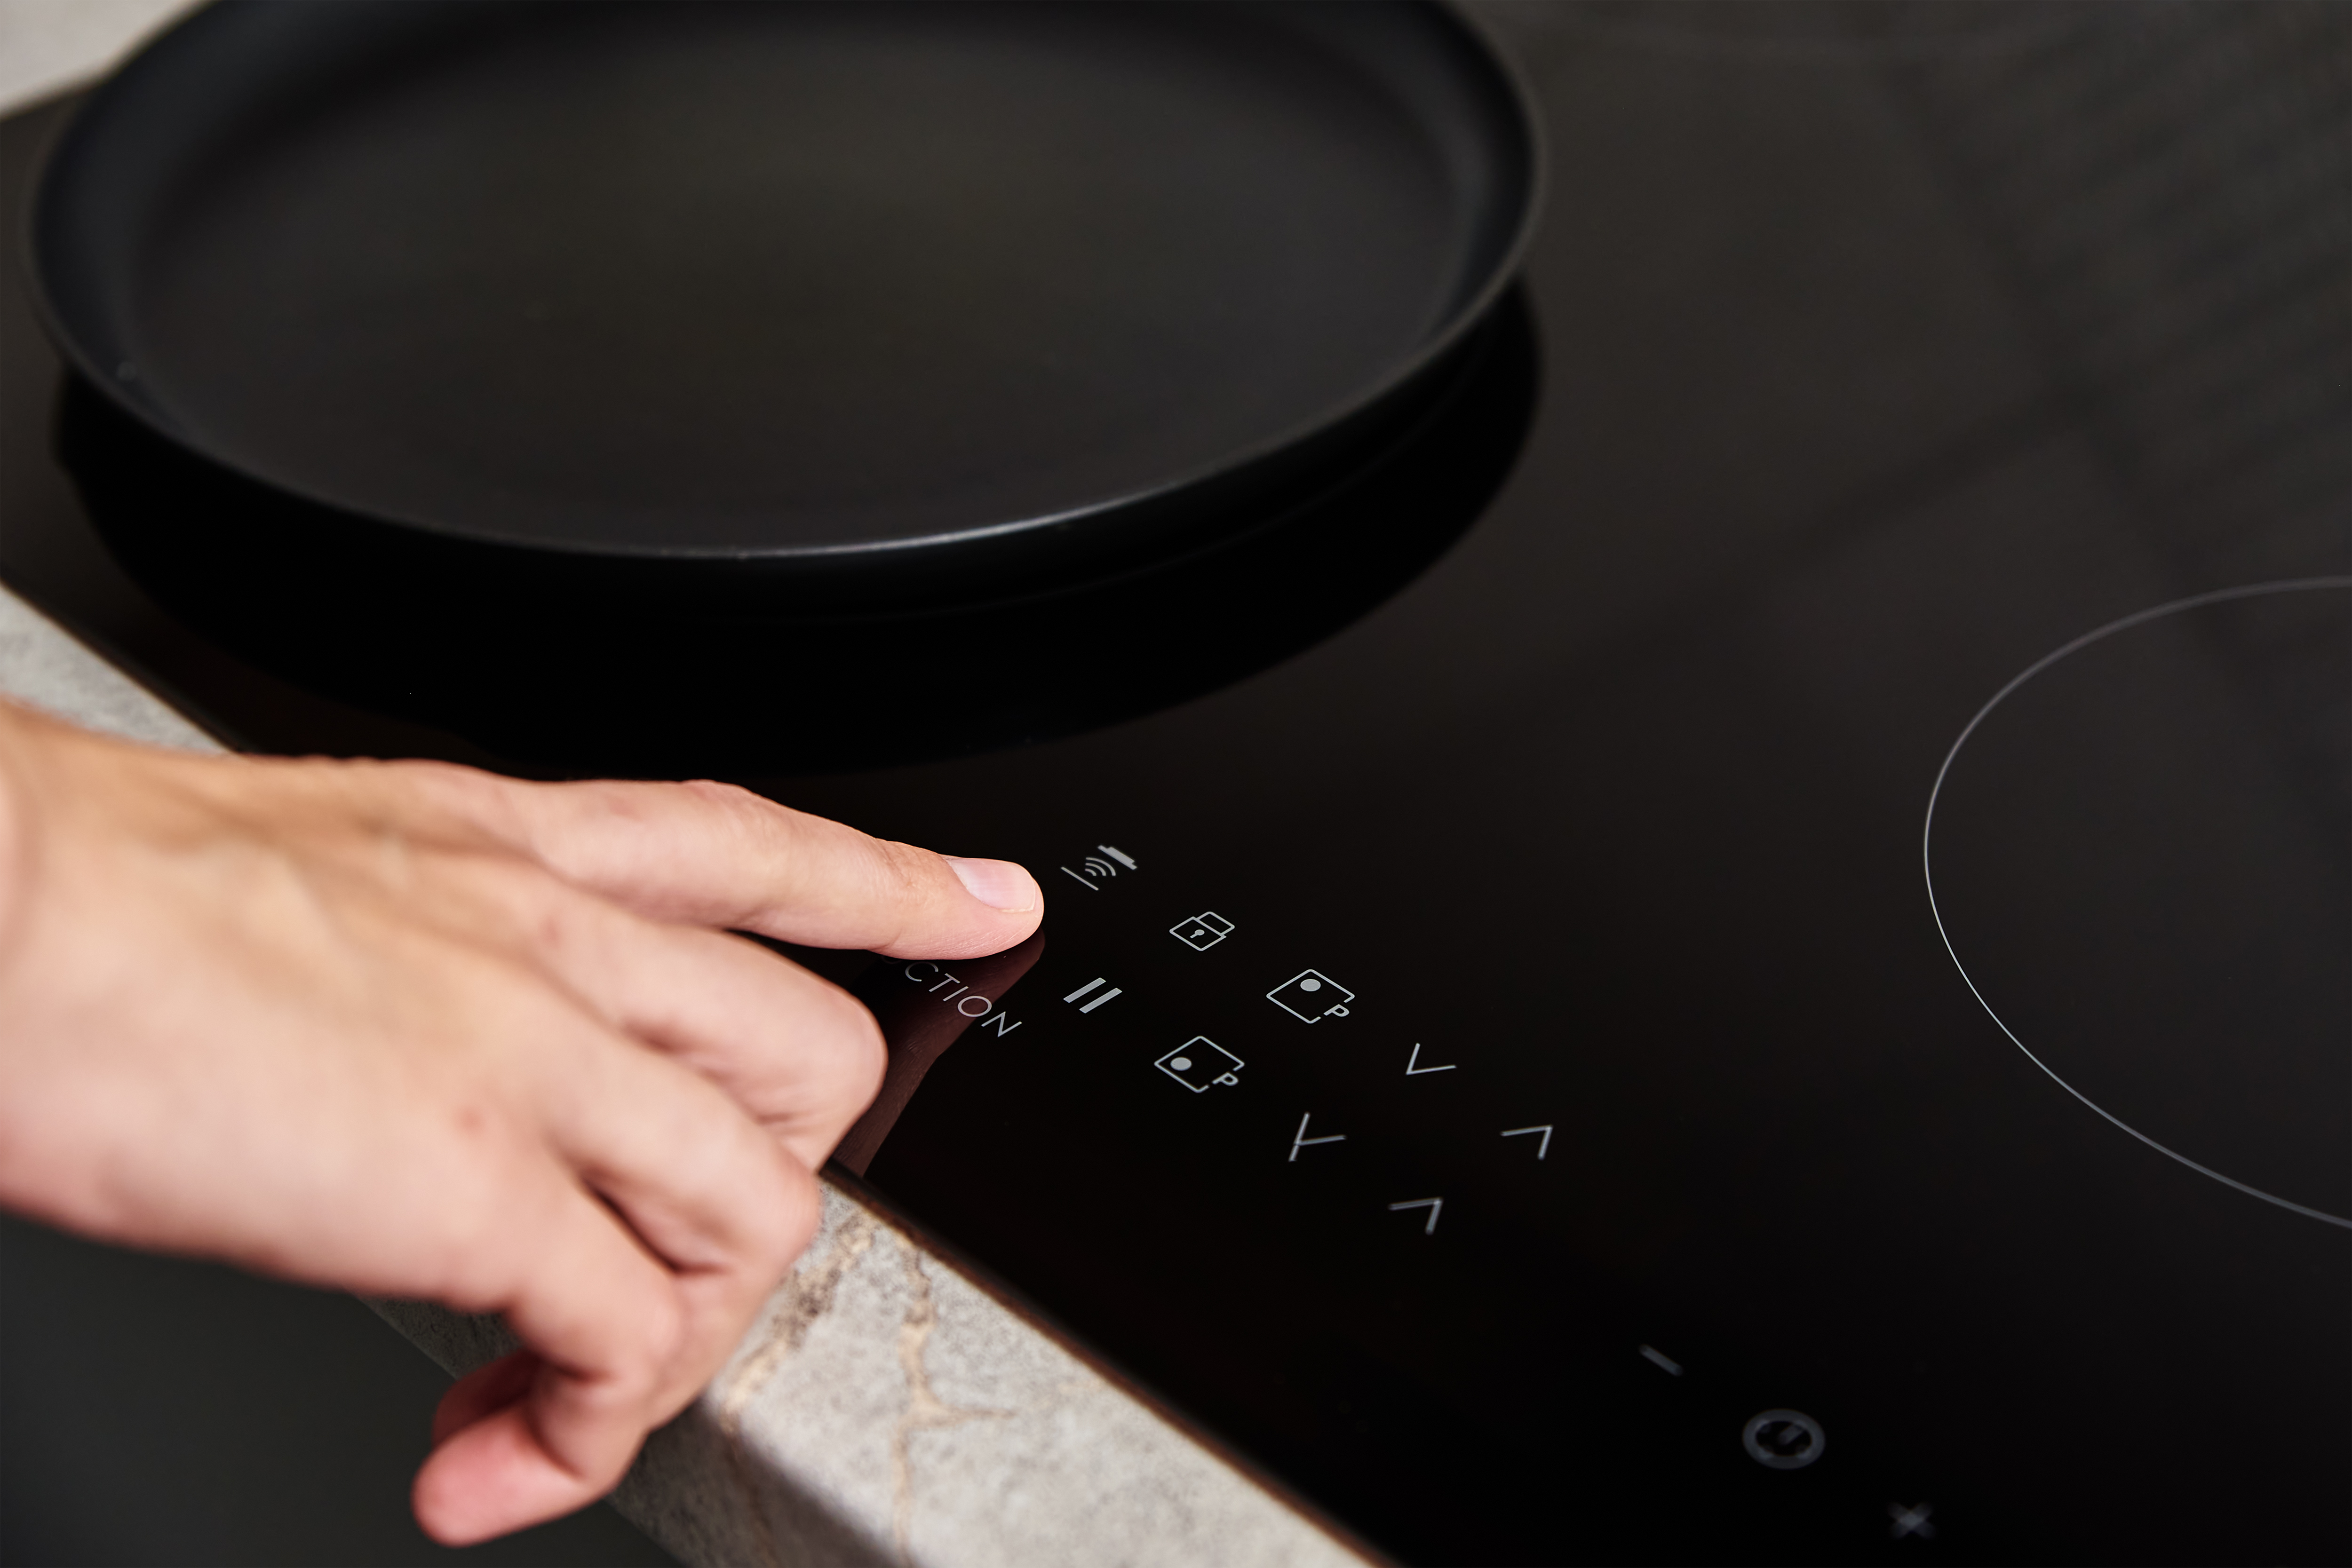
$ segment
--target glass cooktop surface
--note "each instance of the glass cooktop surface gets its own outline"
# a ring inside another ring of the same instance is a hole
[[[2320,5],[2036,7],[1596,4],[1482,7],[1543,108],[1550,162],[1545,220],[1522,285],[1418,422],[1325,497],[1289,543],[1101,590],[1085,617],[1037,609],[1021,673],[972,679],[947,633],[854,705],[884,752],[954,756],[745,781],[884,835],[1030,864],[1050,900],[1037,940],[971,966],[812,956],[877,1007],[902,1059],[892,1092],[842,1152],[840,1174],[1184,1420],[1378,1550],[1407,1562],[1830,1561],[2341,1562],[2352,1556],[2352,12]],[[170,502],[69,476],[53,438],[72,402],[32,327],[9,252],[0,573],[244,747],[509,759],[494,718],[385,717],[258,669],[137,585],[83,495],[163,516]],[[856,679],[816,641],[709,722],[785,730]],[[12,214],[47,111],[5,127]]]

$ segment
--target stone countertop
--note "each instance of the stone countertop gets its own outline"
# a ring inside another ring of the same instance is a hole
[[[719,1376],[679,1418],[654,1436],[614,1500],[624,1515],[690,1564],[1114,1564],[1337,1565],[1361,1562],[1354,1552],[843,1191],[827,1184],[823,1228]],[[14,594],[0,588],[0,691],[92,727],[153,744],[217,750],[202,730]],[[183,0],[0,0],[0,114],[89,78],[177,9]],[[375,1301],[376,1311],[454,1375],[481,1364],[509,1344],[500,1324],[419,1303]]]

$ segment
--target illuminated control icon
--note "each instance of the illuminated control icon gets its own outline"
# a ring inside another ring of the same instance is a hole
[[[1933,1511],[1931,1504],[1923,1501],[1915,1505],[1906,1505],[1891,1502],[1886,1507],[1891,1521],[1889,1535],[1893,1540],[1912,1537],[1923,1540],[1932,1539],[1937,1531],[1929,1517]]]
[[[1355,994],[1315,970],[1309,969],[1267,993],[1268,998],[1296,1017],[1311,1024],[1328,1017],[1348,1017],[1348,1005]]]
[[[1123,994],[1122,988],[1117,987],[1102,989],[1106,983],[1106,977],[1098,977],[1090,980],[1065,997],[1065,1003],[1079,1004],[1080,1013],[1090,1013]]]
[[[1083,857],[1076,870],[1066,864],[1057,868],[1089,891],[1099,891],[1099,884],[1117,877],[1122,869],[1131,873],[1137,869],[1137,862],[1115,846],[1097,844],[1095,852]]]
[[[1234,923],[1213,912],[1206,912],[1188,918],[1171,928],[1171,934],[1196,950],[1205,950],[1221,941],[1234,929]]]
[[[1237,1071],[1244,1066],[1243,1061],[1204,1037],[1194,1037],[1191,1041],[1161,1057],[1154,1065],[1197,1094],[1214,1085],[1238,1086]]]
[[[1825,1437],[1819,1424],[1802,1413],[1784,1408],[1765,1411],[1749,1419],[1743,1431],[1743,1443],[1750,1457],[1764,1466],[1777,1469],[1794,1469],[1809,1466],[1820,1458],[1825,1447]]]
[[[1442,1214],[1444,1200],[1441,1197],[1390,1203],[1387,1207],[1391,1212],[1425,1210],[1426,1217],[1423,1228],[1423,1235],[1433,1235]]]

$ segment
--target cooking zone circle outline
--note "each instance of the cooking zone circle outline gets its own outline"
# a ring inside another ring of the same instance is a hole
[[[2157,1152],[2232,1189],[2290,1211],[2350,1230],[2352,1220],[2263,1190],[2217,1171],[2160,1143],[2113,1114],[2070,1083],[2020,1039],[1985,997],[1955,948],[1936,898],[1932,869],[1932,835],[1937,804],[1948,772],[1970,737],[2004,700],[2035,676],[2072,654],[2116,632],[2179,612],[2212,604],[2278,593],[2352,589],[2352,575],[2276,580],[2215,591],[2169,601],[2115,620],[2079,636],[2042,657],[2003,685],[1969,720],[1946,755],[1930,791],[1922,834],[1922,868],[1930,911],[1945,949],[1971,994],[2013,1045],[2064,1091],[2105,1120]]]

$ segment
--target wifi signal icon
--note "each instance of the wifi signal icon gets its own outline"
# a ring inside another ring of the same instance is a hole
[[[1122,869],[1131,873],[1137,869],[1137,862],[1114,846],[1100,844],[1094,846],[1098,852],[1087,855],[1080,860],[1080,869],[1075,870],[1066,864],[1058,868],[1090,891],[1099,891],[1101,883],[1117,877]]]

